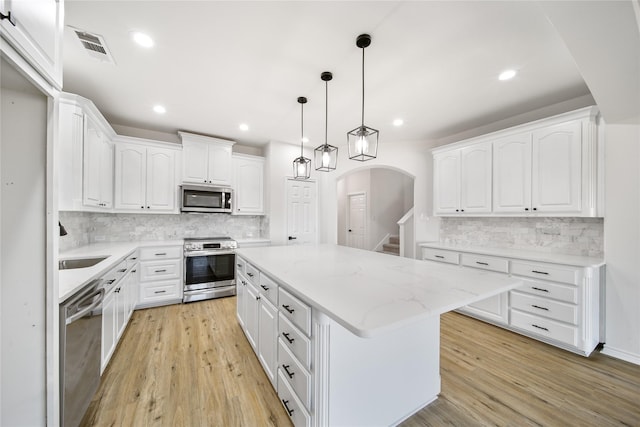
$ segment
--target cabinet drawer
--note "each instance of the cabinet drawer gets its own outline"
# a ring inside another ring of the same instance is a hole
[[[114,267],[107,273],[103,277],[103,286],[107,292],[122,278],[127,270],[127,262],[128,261],[124,260]]]
[[[278,287],[277,283],[261,272],[260,275],[260,280],[259,293],[266,298],[277,307],[278,305]]]
[[[310,369],[310,349],[311,347],[309,338],[308,338],[300,331],[280,312],[278,326],[278,335],[282,344],[286,346],[306,369]]]
[[[508,273],[508,269],[509,263],[506,259],[489,256],[463,253],[461,257],[461,264],[468,267],[478,268],[492,271],[504,273]]]
[[[311,376],[290,351],[280,338],[279,340],[278,361],[278,370],[282,371],[283,376],[289,383],[298,397],[306,408],[310,409],[311,387]]]
[[[279,294],[278,299],[279,309],[281,313],[295,325],[303,331],[307,336],[311,336],[311,308],[307,305],[280,287],[279,287],[278,292]]]
[[[138,250],[136,250],[126,258],[126,265],[127,269],[129,269],[135,265],[138,261],[139,257],[139,253]]]
[[[578,332],[578,328],[574,326],[563,324],[549,319],[545,319],[538,316],[511,309],[511,326],[519,328],[537,335],[562,342],[573,346],[577,346]]]
[[[141,281],[147,281],[162,280],[180,278],[181,264],[183,260],[167,260],[165,261],[146,261],[141,263]]]
[[[519,290],[518,291],[553,299],[575,304],[578,302],[578,287],[571,285],[566,285],[554,283],[539,281],[524,280],[524,285],[516,289]]]
[[[140,304],[145,304],[151,302],[159,301],[169,299],[176,299],[181,298],[181,282],[178,280],[172,280],[163,282],[141,283],[140,286]]]
[[[460,255],[459,253],[450,251],[442,250],[427,248],[422,248],[422,259],[442,262],[454,264],[458,264]]]
[[[523,311],[529,312],[536,315],[576,325],[578,324],[578,307],[574,305],[522,293],[515,291],[511,291],[510,294],[511,307]]]
[[[145,247],[140,249],[140,260],[152,260],[171,259],[175,259],[182,258],[183,254],[183,250],[182,246],[169,246],[165,247]]]
[[[236,269],[237,273],[245,275],[245,268],[246,262],[245,260],[237,256],[236,257]]]
[[[258,286],[260,272],[254,266],[247,262],[245,264],[245,275],[248,280],[253,284],[256,286]]]
[[[281,371],[278,372],[277,388],[279,397],[292,422],[295,427],[310,427],[311,423],[310,415],[307,412],[291,387],[284,377],[284,373]]]
[[[580,277],[582,270],[581,268],[565,267],[556,265],[539,263],[532,263],[521,261],[511,261],[511,273],[517,275],[552,281],[574,284],[579,284]]]

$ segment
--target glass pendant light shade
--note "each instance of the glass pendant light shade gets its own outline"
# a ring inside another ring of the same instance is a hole
[[[349,156],[351,160],[365,161],[373,159],[377,157],[378,140],[379,136],[379,131],[364,125],[364,101],[365,97],[364,74],[364,49],[371,44],[371,37],[367,34],[360,34],[356,40],[356,46],[362,49],[362,118],[361,125],[352,130],[347,133],[347,137]]]
[[[294,159],[293,164],[293,173],[294,179],[298,179],[303,180],[309,179],[310,175],[311,165],[311,159],[304,157],[303,149],[304,131],[304,104],[307,103],[307,98],[303,97],[299,97],[297,100],[301,105],[301,142],[300,157]]]
[[[321,171],[328,172],[336,169],[337,161],[338,148],[327,143],[328,137],[328,81],[332,80],[332,72],[324,72],[321,74],[321,78],[325,83],[325,143],[317,147],[314,151],[314,155],[315,167],[317,171]]]

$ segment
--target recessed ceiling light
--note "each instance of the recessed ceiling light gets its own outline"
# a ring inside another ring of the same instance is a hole
[[[404,122],[403,119],[396,119],[393,121],[393,125],[396,126],[402,126]]]
[[[146,34],[139,32],[134,32],[132,35],[133,40],[138,44],[143,47],[148,48],[152,47],[154,44],[154,42],[152,38]]]
[[[249,130],[249,126],[247,124],[243,123],[239,125],[239,129],[242,131],[247,131]]]
[[[156,105],[153,107],[153,111],[159,114],[162,114],[166,113],[166,109],[164,106],[160,105]]]
[[[517,74],[516,70],[510,69],[504,71],[498,76],[499,80],[504,81],[512,79]]]
[[[303,137],[302,140],[303,143],[308,143],[309,141],[310,140],[306,137]]]

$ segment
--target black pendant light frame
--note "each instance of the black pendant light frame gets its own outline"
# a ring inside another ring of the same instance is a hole
[[[379,131],[370,127],[364,125],[364,109],[365,91],[364,80],[365,60],[364,51],[371,43],[371,36],[367,34],[360,34],[356,40],[356,46],[362,49],[362,107],[361,112],[362,116],[361,125],[352,130],[347,133],[347,138],[349,154],[349,159],[360,161],[365,161],[373,159],[377,157],[378,140],[379,136]]]
[[[336,169],[337,165],[337,158],[338,148],[328,144],[328,82],[332,80],[332,73],[327,71],[326,71],[321,74],[321,78],[325,83],[325,143],[315,148],[314,153],[315,169],[318,171],[329,172]]]
[[[304,180],[309,179],[310,175],[311,163],[311,159],[304,157],[303,149],[304,129],[304,104],[308,102],[306,97],[298,97],[297,101],[301,106],[301,142],[300,157],[294,159],[293,164],[293,173],[294,179]]]

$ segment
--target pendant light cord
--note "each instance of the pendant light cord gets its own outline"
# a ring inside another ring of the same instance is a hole
[[[325,81],[325,148],[328,144],[328,81]]]
[[[362,51],[362,127],[364,127],[364,115],[365,95],[365,70],[364,72],[365,66],[365,49],[363,46]]]
[[[304,130],[303,118],[304,114],[304,103],[301,103],[301,156],[300,156],[302,159],[303,155],[303,148]]]

